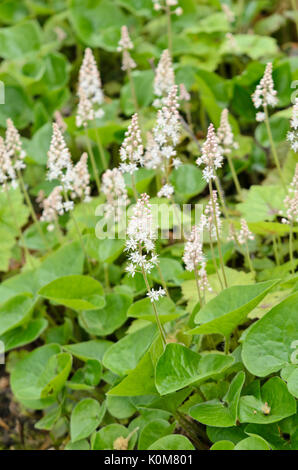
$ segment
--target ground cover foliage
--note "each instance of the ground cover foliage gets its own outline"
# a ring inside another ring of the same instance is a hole
[[[298,81],[297,35],[298,17],[295,1],[169,0],[7,0],[0,2],[0,129],[0,345],[4,352],[0,372],[0,449],[114,450],[298,450],[298,314],[297,241],[298,223],[298,103],[295,98]],[[111,223],[114,230],[112,236],[103,237]]]

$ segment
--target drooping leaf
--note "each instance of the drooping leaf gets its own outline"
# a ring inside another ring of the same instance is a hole
[[[249,312],[254,309],[267,294],[277,283],[277,281],[267,281],[262,283],[258,283],[254,285],[240,286],[234,286],[226,289],[213,299],[203,306],[195,318],[195,323],[200,323],[201,325],[189,331],[189,334],[206,334],[219,333],[226,337],[230,335],[237,326],[245,321]]]
[[[228,368],[234,361],[233,357],[217,353],[212,353],[202,356],[180,344],[170,343],[166,347],[164,352],[158,360],[156,368],[156,387],[160,394],[163,395],[173,392],[191,384],[202,382],[210,377],[214,376]]]
[[[242,358],[245,366],[252,374],[263,377],[279,370],[291,362],[291,355],[293,352],[292,343],[297,340],[298,323],[297,310],[298,294],[294,293],[272,309],[262,318],[255,323],[246,334],[243,344],[242,353]]]

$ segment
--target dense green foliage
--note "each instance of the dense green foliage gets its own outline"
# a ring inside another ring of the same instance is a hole
[[[25,428],[25,437],[19,438],[0,399],[0,418],[8,422],[0,448],[40,448],[46,432],[49,447],[60,449],[127,449],[298,450],[298,415],[295,407],[298,396],[298,332],[297,223],[281,223],[286,214],[285,198],[294,174],[298,158],[287,139],[298,80],[297,34],[292,3],[286,1],[178,0],[184,14],[171,16],[172,57],[176,85],[184,84],[191,99],[180,103],[181,133],[176,151],[183,164],[169,172],[168,179],[175,191],[172,199],[157,197],[161,177],[155,169],[139,168],[134,179],[124,176],[132,209],[137,194],[148,193],[153,204],[208,204],[209,188],[197,163],[211,121],[218,129],[223,109],[229,108],[229,120],[237,147],[231,151],[232,169],[226,158],[216,173],[225,197],[219,246],[207,238],[203,247],[210,289],[199,299],[195,272],[186,270],[182,259],[186,239],[165,239],[160,232],[156,242],[159,264],[144,279],[138,271],[133,278],[126,272],[127,258],[124,239],[100,239],[94,230],[103,217],[95,209],[106,201],[106,195],[98,188],[93,165],[89,165],[92,189],[90,202],[76,201],[73,213],[65,212],[51,232],[44,221],[35,224],[21,187],[0,192],[0,339],[5,349],[5,365],[0,365],[0,378],[9,375],[10,386],[20,417],[33,421],[35,429]],[[19,131],[26,156],[23,177],[39,220],[42,211],[36,199],[42,190],[47,197],[58,183],[47,179],[47,153],[51,144],[52,124],[59,110],[66,128],[63,135],[75,163],[84,151],[94,154],[97,170],[101,178],[106,160],[109,168],[119,167],[119,150],[133,114],[138,111],[143,143],[156,121],[154,70],[164,50],[170,46],[166,13],[154,10],[152,0],[7,0],[0,2],[0,79],[4,85],[5,103],[0,105],[1,136],[5,137],[6,121],[9,117]],[[92,48],[101,76],[104,95],[103,114],[85,129],[76,126],[78,76],[86,47]],[[262,79],[267,62],[273,62],[273,80],[279,104],[269,109],[269,122],[256,122],[256,111],[251,96]],[[130,76],[122,69],[118,44],[123,24],[127,25],[134,47],[130,52],[136,65]],[[253,236],[240,246],[228,237],[231,223],[238,235],[244,217]],[[146,294],[149,288],[166,287],[169,294],[152,303]],[[235,13],[232,22],[221,5],[225,4]],[[276,168],[274,149],[281,166],[282,180]],[[177,217],[175,210],[169,225],[172,230]],[[167,228],[161,214],[158,229]],[[267,123],[272,132],[273,148],[268,131]],[[218,282],[226,276],[227,287]],[[187,216],[194,222],[194,210]],[[167,337],[164,345],[160,331]],[[160,326],[153,307],[157,309]]]

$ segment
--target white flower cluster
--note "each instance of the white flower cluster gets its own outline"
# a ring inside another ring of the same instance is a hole
[[[50,223],[47,228],[48,231],[53,231],[56,226],[50,222],[57,221],[59,215],[63,215],[65,210],[63,200],[62,193],[63,189],[62,186],[56,186],[52,191],[48,197],[41,202],[41,207],[42,205],[43,211],[40,220]]]
[[[71,196],[73,200],[77,197],[81,199],[85,202],[90,202],[91,198],[90,195],[91,191],[90,184],[90,176],[87,163],[88,159],[88,155],[85,151],[79,160],[76,164],[73,169],[73,178],[72,191],[73,189]]]
[[[16,170],[23,170],[26,166],[24,162],[24,158],[26,157],[26,154],[22,147],[20,135],[18,131],[15,127],[11,119],[7,119],[6,123],[7,125],[5,139],[5,144],[7,153],[12,162],[13,165]]]
[[[74,209],[74,202],[67,199],[67,192],[69,191],[72,199],[84,197],[84,201],[87,202],[90,200],[90,177],[88,172],[87,161],[88,157],[86,153],[84,153],[78,163],[74,167],[72,162],[70,153],[60,129],[57,123],[53,123],[53,132],[50,147],[48,154],[47,169],[48,167],[47,179],[50,181],[55,180],[59,180],[62,191],[67,200],[64,202],[58,198],[58,189],[50,200],[52,210],[56,200],[58,205],[55,212],[60,215],[62,209],[66,212]],[[62,205],[61,209],[60,201]]]
[[[205,257],[203,253],[203,244],[202,240],[203,236],[203,224],[201,223],[197,226],[193,226],[190,234],[185,245],[183,260],[185,264],[188,271],[192,271],[197,270],[200,291],[204,292],[206,289],[210,291],[212,290],[208,281],[206,270],[206,261]],[[200,222],[203,222],[202,218]]]
[[[67,190],[72,190],[73,174],[73,167],[70,153],[68,149],[63,136],[61,132],[57,123],[53,123],[53,132],[51,140],[50,148],[48,152],[47,169],[48,167],[47,179],[50,181],[57,179],[60,180],[63,186]]]
[[[119,222],[124,211],[129,202],[125,182],[122,174],[120,170],[116,168],[112,169],[109,169],[105,171],[102,177],[102,184],[101,189],[103,193],[106,197],[105,212],[106,216],[114,215],[117,222]]]
[[[246,221],[244,218],[241,218],[240,222],[241,226],[241,228],[238,235],[238,241],[240,245],[246,244],[248,241],[249,240],[254,240],[255,238],[252,232],[250,231]]]
[[[87,48],[85,51],[83,62],[79,74],[78,95],[79,99],[79,103],[76,118],[76,123],[78,127],[82,126],[87,127],[88,123],[96,118],[102,117],[104,113],[101,107],[104,99],[102,89],[101,79],[94,56],[91,49]]]
[[[264,74],[260,82],[257,86],[255,92],[253,93],[252,98],[255,108],[258,109],[262,107],[265,108],[268,106],[276,107],[278,101],[277,96],[277,92],[274,88],[274,84],[272,76],[272,63],[268,63],[265,70]],[[259,112],[256,116],[257,121],[261,122],[261,121],[265,120],[265,112]]]
[[[222,166],[223,159],[222,150],[219,145],[217,136],[215,132],[213,124],[210,124],[208,130],[207,137],[202,147],[202,155],[196,160],[197,166],[205,165],[205,168],[203,170],[203,177],[208,184],[210,180],[214,180],[216,177],[216,170]]]
[[[149,202],[150,198],[147,194],[142,194],[133,209],[132,215],[129,220],[127,230],[127,234],[128,238],[125,249],[128,253],[128,258],[130,262],[126,269],[133,277],[136,272],[150,273],[153,268],[158,262],[158,258],[155,252],[155,241],[156,235],[153,225],[151,205]]]
[[[160,286],[158,290],[151,289],[147,294],[147,295],[150,299],[152,303],[159,300],[159,298],[164,296],[166,295],[166,291],[162,288]]]
[[[170,184],[166,184],[164,185],[163,185],[159,192],[157,194],[158,197],[160,198],[164,197],[170,199],[174,193],[174,187]]]
[[[0,183],[3,187],[5,190],[7,187],[7,185],[9,181],[11,182],[11,186],[16,189],[17,185],[16,174],[7,150],[4,139],[0,136]]]
[[[141,134],[138,121],[138,116],[136,112],[132,117],[132,120],[125,134],[125,138],[120,149],[120,158],[122,162],[120,165],[120,171],[125,172],[132,174],[137,170],[138,164],[142,166],[144,161],[143,158],[143,150],[144,152],[142,141]]]
[[[191,97],[186,88],[184,84],[182,82],[179,86],[179,92],[180,90],[179,99],[181,101],[186,101],[186,102],[190,101]]]
[[[222,150],[223,155],[226,155],[231,153],[233,149],[237,149],[238,148],[238,144],[234,141],[234,137],[231,126],[228,119],[228,109],[224,109],[221,114],[220,125],[218,129],[217,130],[217,134],[218,142]]]
[[[287,137],[287,139],[290,143],[292,149],[296,152],[298,151],[298,100],[296,97],[294,107],[293,105],[292,117],[290,121],[290,125],[292,130],[288,132]]]
[[[123,25],[121,29],[121,36],[120,41],[119,41],[117,50],[122,53],[122,70],[125,71],[134,69],[136,66],[136,64],[132,58],[129,52],[129,51],[133,49],[133,44],[130,38],[127,26]]]
[[[156,167],[161,165],[170,166],[172,158],[176,156],[176,152],[175,148],[179,141],[180,133],[180,128],[179,113],[178,111],[179,105],[177,96],[178,88],[175,84],[170,91],[164,106],[158,111],[156,124],[153,130],[153,138],[155,143],[154,148],[154,152],[151,153],[154,160],[153,165]],[[175,166],[179,166],[178,159],[175,159]]]
[[[154,81],[154,93],[157,97],[153,104],[155,107],[159,107],[163,105],[166,101],[169,93],[175,82],[174,70],[173,69],[171,57],[167,48],[162,54],[160,60],[156,69]]]
[[[282,218],[282,223],[291,225],[298,222],[298,163],[296,164],[295,173],[292,182],[291,182],[288,190],[288,194],[284,200],[284,204],[286,209],[286,218]]]
[[[180,7],[179,6],[177,7],[178,4],[178,0],[153,0],[154,8],[156,11],[165,10],[167,6],[168,7],[170,8],[172,7],[176,7],[173,11],[172,9],[171,14],[174,14],[178,16],[181,16],[183,12],[183,9]]]

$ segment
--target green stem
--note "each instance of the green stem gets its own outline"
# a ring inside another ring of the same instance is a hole
[[[290,226],[289,243],[290,260],[291,266],[291,271],[293,275],[294,273],[295,268],[294,265],[293,246],[293,227],[292,222]]]
[[[159,265],[157,263],[157,268],[161,281],[163,287],[166,293],[167,297],[171,300],[166,284],[166,283],[161,270]]]
[[[155,316],[156,321],[164,347],[166,346],[166,337],[161,323],[159,317],[156,306],[154,301],[153,300],[152,304]],[[141,267],[142,273],[148,293],[150,293],[150,287],[143,265]]]
[[[245,246],[247,262],[248,262],[249,268],[253,276],[255,276],[255,272],[251,261],[249,250],[248,244],[249,243],[245,242]]]
[[[268,135],[272,153],[276,167],[277,169],[284,189],[286,189],[286,187],[280,164],[276,150],[271,130],[267,106],[264,106],[265,116],[265,123]]]
[[[132,97],[135,109],[135,112],[139,114],[139,107],[137,98],[136,91],[133,78],[131,69],[127,68],[127,73],[130,85]]]
[[[170,7],[171,6],[167,5],[165,7],[167,19],[167,26],[168,44],[168,49],[171,56],[172,56],[172,33],[171,16],[171,12]]]
[[[273,247],[275,258],[275,259],[277,266],[280,266],[280,261],[279,257],[277,244],[275,235],[272,236],[273,243]]]
[[[212,183],[210,179],[209,184],[209,190],[213,209],[214,221],[216,232],[217,241],[219,256],[222,272],[225,286],[227,289],[228,285],[225,272],[225,271],[223,258],[219,232],[216,213],[216,208],[213,196],[213,194]]]
[[[88,152],[90,157],[93,171],[94,176],[96,183],[98,194],[99,196],[100,192],[100,182],[98,173],[98,169],[96,163],[95,158],[90,140],[88,135],[88,131],[85,127],[85,136],[86,136]]]
[[[217,276],[218,277],[221,288],[223,291],[223,285],[218,269],[216,258],[213,245],[211,233],[209,235],[210,241],[210,245],[212,256],[213,261],[213,265],[214,265]]]
[[[102,164],[105,171],[108,167],[107,162],[105,156],[104,150],[99,133],[98,128],[95,128],[96,139]]]
[[[238,177],[235,169],[231,155],[227,154],[227,158],[232,175],[232,176],[235,186],[237,193],[241,200],[243,199],[242,192]]]
[[[48,241],[45,236],[40,225],[39,220],[38,220],[34,209],[29,195],[26,188],[21,172],[17,169],[18,180],[20,185],[27,205],[30,211],[32,218],[41,237],[44,243],[47,248],[50,248]]]
[[[222,189],[221,188],[219,180],[217,176],[216,175],[215,182],[216,186],[220,201],[222,208],[223,213],[226,219],[229,220],[228,210],[226,205],[225,202]],[[215,169],[214,167],[214,171],[215,173]]]
[[[201,293],[200,290],[199,280],[197,266],[195,266],[194,271],[195,276],[196,284],[198,295],[199,300],[200,304],[200,306],[201,308],[203,304],[202,299]]]

